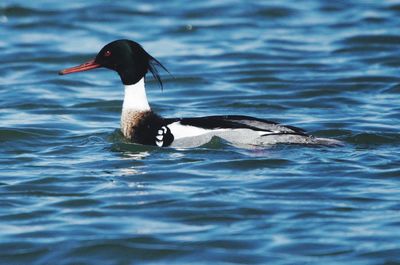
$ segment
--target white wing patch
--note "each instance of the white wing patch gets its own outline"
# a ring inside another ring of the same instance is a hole
[[[210,130],[197,127],[188,125],[182,125],[179,121],[173,123],[169,125],[168,126],[175,139],[179,139],[181,138],[198,136],[204,134],[211,132],[216,130]]]
[[[258,136],[280,133],[280,131],[256,131],[249,129],[233,129],[229,128],[223,129],[206,129],[198,127],[187,125],[183,125],[178,121],[168,125],[168,127],[173,135],[175,140],[178,139],[189,137],[194,137],[210,133],[215,133],[215,135],[224,138],[224,135],[227,133],[231,134],[237,132],[243,133],[243,131],[246,131],[254,133]]]
[[[273,134],[279,134],[284,132],[277,130],[274,131],[258,131],[259,135],[262,136]]]

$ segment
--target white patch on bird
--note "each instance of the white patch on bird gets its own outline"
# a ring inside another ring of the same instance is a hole
[[[277,134],[282,133],[282,131],[278,131],[277,130],[273,131],[257,131],[257,132],[260,136],[264,136],[273,134]]]
[[[125,85],[125,90],[123,104],[123,110],[127,110],[140,112],[144,112],[149,111],[151,110],[148,102],[145,87],[144,76],[142,79],[135,84],[131,85]]]
[[[204,134],[217,130],[212,130],[200,128],[195,126],[183,125],[178,121],[173,123],[169,125],[168,126],[175,139],[198,136]]]
[[[194,137],[210,133],[221,136],[223,139],[225,134],[234,134],[239,133],[239,134],[244,131],[255,133],[258,136],[279,133],[278,131],[269,132],[267,131],[257,131],[249,129],[242,129],[240,128],[236,129],[231,128],[215,129],[206,129],[198,127],[187,125],[182,125],[179,121],[173,123],[169,125],[168,126],[175,139],[178,139],[188,137]]]

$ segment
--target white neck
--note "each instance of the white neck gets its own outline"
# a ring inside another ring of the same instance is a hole
[[[131,85],[125,85],[125,89],[123,105],[122,109],[125,110],[141,112],[149,111],[151,110],[147,99],[145,87],[144,76],[142,79],[135,84]]]

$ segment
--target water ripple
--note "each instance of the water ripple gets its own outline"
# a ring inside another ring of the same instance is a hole
[[[128,2],[70,1],[61,4],[54,0],[33,1],[5,0],[0,3],[0,50],[2,78],[0,82],[0,164],[0,261],[5,264],[64,264],[133,263],[186,264],[190,263],[235,264],[342,264],[396,264],[400,262],[399,203],[399,82],[400,4],[396,1],[271,1],[267,2],[230,0],[194,2],[184,5],[179,1]],[[236,114],[255,116],[301,127],[316,136],[340,139],[345,145],[336,148],[283,145],[260,149],[241,149],[216,138],[202,147],[194,149],[157,148],[129,143],[118,130],[123,91],[116,74],[102,69],[64,77],[56,75],[60,69],[91,59],[104,44],[119,37],[137,40],[173,74],[161,73],[166,87],[162,92],[149,77],[148,92],[153,109],[167,117]]]

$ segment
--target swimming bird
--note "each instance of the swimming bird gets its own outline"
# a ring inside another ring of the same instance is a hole
[[[146,73],[151,72],[162,88],[162,82],[158,72],[157,67],[167,70],[159,61],[146,52],[142,46],[136,42],[129,40],[123,39],[111,42],[103,47],[94,59],[80,65],[62,70],[58,73],[62,75],[91,70],[97,68],[103,67],[117,72],[124,86],[124,95],[121,118],[121,131],[126,138],[135,143],[146,145],[152,145],[160,147],[172,147],[183,148],[200,146],[208,142],[214,137],[219,137],[236,146],[255,147],[281,143],[288,144],[315,144],[325,145],[340,144],[338,140],[314,137],[308,134],[302,129],[292,126],[282,125],[278,123],[259,118],[240,115],[229,115],[182,118],[164,118],[152,111],[147,99],[145,85],[145,79]]]

